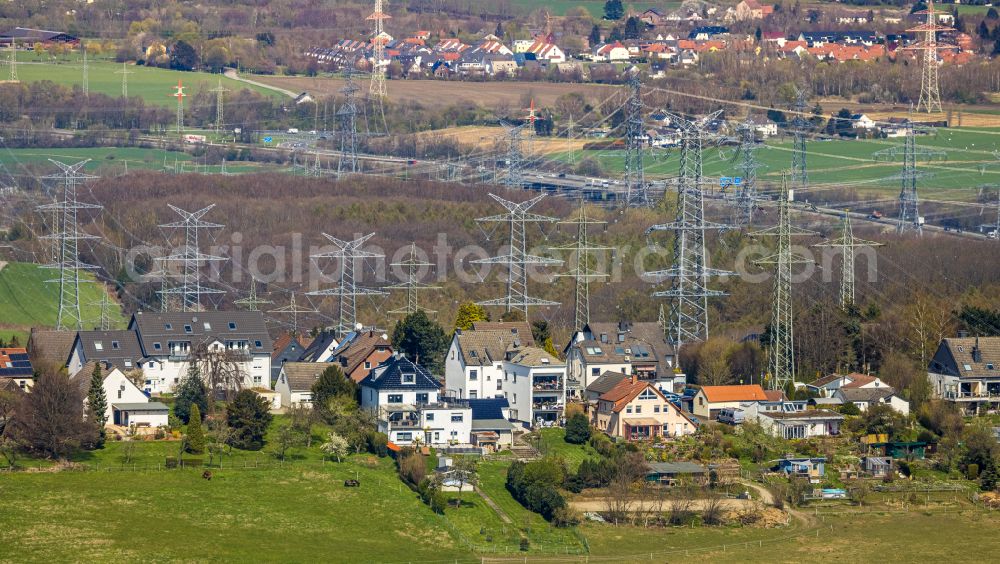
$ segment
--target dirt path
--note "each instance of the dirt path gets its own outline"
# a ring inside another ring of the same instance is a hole
[[[599,512],[608,510],[608,504],[606,499],[598,498],[593,498],[588,500],[572,501],[568,504],[575,510],[587,512]],[[661,502],[649,500],[640,500],[630,504],[630,510],[635,512],[648,511],[663,511],[669,502]],[[720,499],[720,507],[724,510],[741,510],[753,504],[754,500],[730,499]],[[706,499],[691,500],[690,510],[701,511],[705,509],[708,503]]]
[[[232,69],[228,69],[223,73],[226,77],[237,81],[274,91],[292,98],[296,98],[298,94],[289,90],[275,86],[252,80],[241,77],[237,71]]]
[[[482,498],[488,506],[490,506],[500,517],[505,523],[512,524],[513,522],[511,518],[482,490],[476,486],[475,490]]]
[[[751,488],[759,494],[763,502],[771,507],[775,506],[774,496],[770,490],[762,485],[747,481],[738,482],[750,488]],[[801,521],[803,524],[808,526],[814,524],[815,518],[807,514],[794,509],[785,504],[783,510],[793,517]]]

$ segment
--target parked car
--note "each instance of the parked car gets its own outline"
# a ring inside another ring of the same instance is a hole
[[[717,417],[717,422],[733,425],[738,425],[744,422],[745,415],[743,410],[736,408],[722,408]]]

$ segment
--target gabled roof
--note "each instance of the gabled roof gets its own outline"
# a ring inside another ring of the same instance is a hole
[[[87,361],[81,368],[71,379],[71,383],[77,386],[77,387],[85,397],[88,392],[91,380],[98,363],[94,361]],[[120,369],[101,362],[103,380],[106,380],[111,374],[117,370],[120,372]],[[132,383],[132,386],[139,390],[139,388]]]
[[[841,389],[861,388],[876,382],[879,378],[867,375],[852,373],[850,382],[842,386]]]
[[[361,333],[357,333],[345,339],[338,348],[334,351],[332,361],[339,362],[346,374],[351,374],[375,351],[383,348],[391,352],[392,348],[386,334],[379,331],[367,331]]]
[[[79,331],[74,342],[74,349],[78,347],[82,350],[84,361],[105,361],[124,369],[132,368],[134,364],[145,357],[135,331],[127,330],[117,330],[115,331]]]
[[[335,363],[309,362],[286,362],[281,369],[285,376],[291,392],[303,392],[311,390],[313,384],[328,367],[336,365]]]
[[[29,353],[33,358],[61,366],[66,366],[76,338],[76,332],[72,331],[42,330],[32,329],[29,339],[28,346]]]
[[[0,348],[0,378],[30,377],[33,373],[33,369],[27,352],[25,348]]]
[[[617,322],[590,322],[582,329],[585,337],[612,346],[621,339],[632,343],[631,339],[650,348],[653,357],[648,360],[659,362],[674,355],[674,349],[666,340],[663,328],[658,322],[640,322],[621,321]],[[637,360],[633,351],[633,363]],[[602,340],[602,336],[606,336],[606,340]]]
[[[760,385],[755,384],[753,385],[733,385],[711,386],[702,386],[701,391],[709,402],[768,401],[767,395]]]
[[[300,358],[308,348],[313,339],[300,335],[293,335],[290,333],[282,333],[274,342],[274,350],[272,354],[272,360],[276,360],[284,354],[286,349],[290,349],[293,345],[298,352]]]
[[[234,340],[248,340],[250,354],[272,354],[273,346],[262,311],[233,311],[169,312],[162,313],[138,312],[133,317],[128,329],[137,330],[140,344],[146,356],[155,356],[166,353],[166,341],[189,341],[192,345],[207,344],[214,340],[222,342]],[[161,352],[154,351],[153,342],[161,342]]]
[[[509,347],[531,346],[535,345],[530,326],[526,323],[503,323],[475,322],[472,330],[456,332],[455,339],[463,359],[466,365],[490,365],[501,362],[505,359],[506,353]]]
[[[889,386],[877,388],[842,388],[836,392],[836,395],[841,398],[846,402],[861,402],[870,403],[877,402],[888,399],[895,395],[894,390]]]
[[[957,338],[947,338],[942,340],[932,360],[929,368],[930,372],[945,374],[962,377],[1000,376],[1000,337],[961,337]]]
[[[833,373],[822,377],[808,384],[809,387],[819,388],[838,381],[839,380],[845,380],[845,384],[853,382],[857,376],[865,376],[858,373],[852,373],[844,375]]]
[[[621,380],[615,387],[600,396],[598,400],[614,403],[612,411],[619,412],[623,409],[642,392],[648,388],[650,389],[666,403],[666,400],[662,393],[654,386],[647,381],[639,381],[634,378]]]
[[[535,347],[522,347],[509,351],[509,362],[514,364],[531,367],[552,366],[564,366],[565,364],[541,348]]]
[[[14,394],[18,396],[22,396],[26,393],[13,379],[7,378],[0,378],[0,394],[5,392]]]
[[[621,381],[629,379],[629,376],[618,372],[609,371],[605,371],[600,377],[585,388],[588,393],[603,395],[617,386]]]
[[[360,386],[379,390],[437,390],[442,387],[441,383],[425,368],[413,362],[401,355],[395,355],[370,371],[368,375],[360,382]],[[404,376],[413,376],[413,383],[404,383]]]
[[[318,334],[310,343],[299,359],[305,362],[325,362],[329,360],[329,355],[327,352],[332,346],[334,350],[340,345],[332,332],[323,331]]]

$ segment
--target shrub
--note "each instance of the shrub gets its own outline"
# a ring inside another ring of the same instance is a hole
[[[978,464],[973,463],[968,465],[966,471],[967,478],[970,480],[976,480],[979,476],[979,468]]]
[[[401,453],[397,460],[398,472],[403,481],[413,488],[417,488],[426,480],[426,462],[423,456],[410,448]]]
[[[565,442],[573,444],[584,444],[591,438],[591,430],[590,423],[586,415],[582,413],[574,413],[566,422]]]
[[[560,463],[550,457],[528,463],[517,461],[509,467],[506,483],[507,488],[515,499],[525,507],[532,511],[540,514],[547,520],[553,520],[557,511],[566,507],[566,501],[556,487],[565,482],[565,472]]]
[[[388,436],[384,433],[372,431],[367,434],[366,441],[366,445],[368,452],[380,457],[385,457],[388,453]]]

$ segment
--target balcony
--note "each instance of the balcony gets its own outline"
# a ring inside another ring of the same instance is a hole
[[[945,399],[953,401],[1000,401],[1000,391],[994,390],[995,391],[979,392],[970,392],[948,391],[944,392],[942,396]]]
[[[532,409],[535,411],[563,411],[564,405],[560,402],[554,402],[538,401],[532,403]]]
[[[532,387],[533,391],[540,392],[550,391],[553,392],[561,392],[563,388],[563,385],[561,381],[544,380],[545,381],[535,381]]]
[[[420,421],[417,419],[408,419],[399,419],[393,420],[391,419],[387,421],[388,426],[393,429],[408,428],[416,428],[420,427]]]

